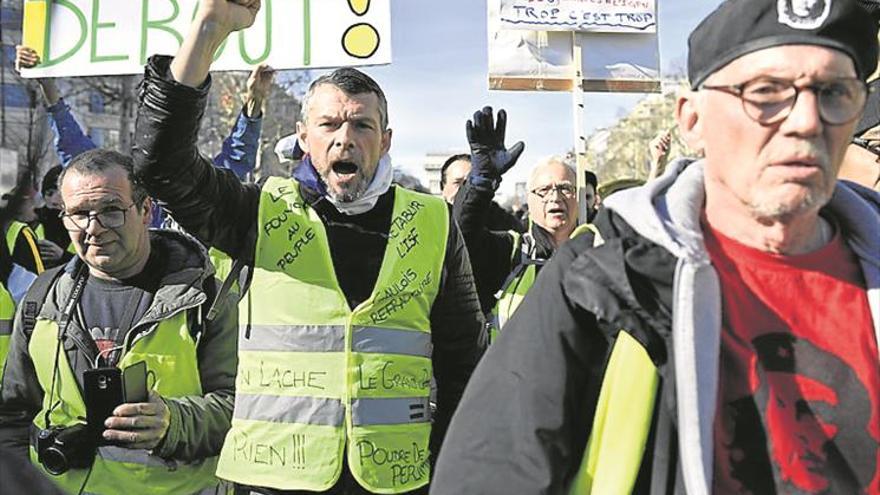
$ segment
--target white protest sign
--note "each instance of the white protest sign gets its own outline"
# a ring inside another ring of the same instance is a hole
[[[518,29],[506,29],[499,13],[501,2],[489,0],[488,5],[488,39],[489,88],[493,90],[520,90],[571,91],[575,88],[573,75],[578,71],[583,72],[580,86],[584,91],[605,92],[657,92],[661,89],[659,49],[657,33],[612,33],[540,31],[526,31]],[[578,40],[582,56],[580,60],[573,60],[575,36]],[[548,3],[538,0],[532,0],[532,4]]]
[[[656,13],[655,0],[501,0],[500,17],[503,28],[548,31],[613,32],[622,33],[656,33]]]
[[[24,0],[23,43],[37,50],[43,60],[39,67],[25,72],[25,77],[108,75],[141,73],[146,59],[153,54],[173,55],[180,46],[198,6],[198,0]],[[262,6],[252,27],[230,35],[217,52],[212,70],[248,70],[256,64],[266,63],[277,69],[311,68],[384,64],[391,63],[390,0],[262,0]]]

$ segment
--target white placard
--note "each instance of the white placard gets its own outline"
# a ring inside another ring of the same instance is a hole
[[[660,64],[658,38],[656,33],[651,34],[538,31],[528,31],[504,28],[499,12],[499,3],[490,1],[488,5],[488,36],[489,88],[499,90],[518,90],[571,91],[574,87],[573,76],[577,70],[582,71],[581,87],[586,91],[605,92],[658,92],[660,88]],[[582,59],[578,61],[573,60],[573,47],[575,35],[581,47]]]
[[[655,0],[501,0],[500,17],[503,28],[548,31],[611,32],[622,33],[656,33],[656,9]]]
[[[197,9],[198,0],[24,0],[24,43],[38,51],[43,61],[40,67],[25,72],[25,77],[105,75],[142,73],[146,58],[153,54],[175,54]],[[263,0],[254,25],[247,30],[231,34],[218,51],[213,70],[247,70],[258,63],[266,63],[277,69],[311,68],[386,64],[391,62],[390,0]]]

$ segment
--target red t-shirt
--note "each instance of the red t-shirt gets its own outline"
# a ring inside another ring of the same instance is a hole
[[[858,260],[837,233],[829,244],[815,252],[791,257],[766,253],[741,244],[705,226],[705,241],[713,263],[719,274],[723,301],[718,408],[714,424],[714,493],[777,493],[880,494],[880,360],[863,278]]]

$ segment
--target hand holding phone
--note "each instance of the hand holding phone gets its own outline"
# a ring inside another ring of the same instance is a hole
[[[116,408],[111,416],[106,419],[104,425],[107,429],[103,433],[103,439],[116,445],[133,449],[151,449],[156,447],[164,437],[170,424],[170,411],[162,398],[154,391],[150,391],[147,402],[122,404]]]
[[[84,386],[88,425],[107,442],[128,448],[142,448],[147,449],[155,447],[164,437],[170,423],[170,414],[162,398],[155,392],[148,393],[146,363],[142,361],[121,370],[117,368],[100,368],[84,372]]]

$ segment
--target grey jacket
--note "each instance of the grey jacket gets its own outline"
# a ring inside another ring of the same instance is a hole
[[[155,454],[163,458],[188,462],[219,454],[226,433],[229,428],[234,400],[234,387],[237,364],[237,303],[230,295],[221,305],[217,318],[209,322],[202,319],[210,304],[206,288],[208,283],[219,286],[204,248],[186,235],[172,231],[152,230],[151,235],[151,249],[164,251],[167,257],[166,271],[149,307],[143,316],[132,328],[131,343],[155,330],[159,322],[187,310],[190,329],[199,329],[196,335],[198,366],[203,395],[163,398],[170,409],[170,427]],[[28,433],[33,418],[41,408],[44,392],[37,378],[28,349],[30,336],[23,331],[22,310],[16,314],[8,359],[0,387],[0,445],[27,455]],[[38,316],[58,321],[73,286],[73,274],[80,259],[74,258],[50,290]],[[82,389],[82,371],[92,367],[88,356],[67,338],[63,345],[67,356]],[[77,325],[76,319],[71,319],[71,326]]]

